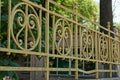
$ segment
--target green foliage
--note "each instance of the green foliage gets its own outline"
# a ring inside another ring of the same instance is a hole
[[[114,23],[114,26],[120,29],[120,23]]]
[[[20,65],[16,63],[9,60],[7,60],[3,59],[5,60],[0,60],[0,66],[20,66]]]
[[[0,80],[4,79],[3,78],[3,77],[8,76],[14,78],[15,80],[19,80],[19,78],[16,72],[12,71],[0,71]],[[3,59],[5,60],[0,60],[0,66],[17,66],[15,67],[20,66],[18,64],[9,60],[7,60]]]
[[[8,3],[8,0],[3,0],[3,3],[1,7],[1,16],[0,23],[1,21],[0,32],[0,47],[7,47],[7,33],[8,19],[8,5],[7,7]],[[1,58],[0,62],[0,66],[15,66],[16,67],[20,65],[10,60],[13,60],[15,56],[16,55],[12,54],[9,56],[2,52],[0,54],[0,60]],[[0,80],[1,80],[4,78],[2,77],[9,76],[15,79],[15,80],[19,80],[19,78],[16,72],[12,71],[0,71]],[[14,48],[15,50],[16,47],[11,39],[11,48]],[[12,2],[12,6],[14,6],[17,2],[18,4],[18,0],[16,0]]]
[[[78,6],[79,10],[78,10],[80,14],[81,14],[86,17],[90,19],[93,19],[94,15],[98,12],[98,8],[96,4],[93,0],[78,0]]]
[[[1,7],[1,16],[0,23],[1,21],[0,28],[0,40],[2,44],[6,39],[7,37],[7,29],[8,17],[8,13],[7,9],[8,11],[6,4],[7,6],[7,0],[3,0],[3,4],[4,3]],[[1,45],[0,44],[0,46],[1,46]]]
[[[78,3],[78,12],[85,17],[89,18],[89,19],[93,20],[93,18],[98,12],[98,7],[96,3],[92,0],[78,0],[77,5]],[[59,4],[60,4],[70,9],[74,9],[75,5],[76,7],[75,0],[53,0],[55,1]],[[65,13],[67,11],[64,11],[58,7],[56,7],[52,5],[51,9],[52,7],[54,11],[55,10],[57,11],[55,12],[61,13],[62,15],[65,14],[64,15],[68,13]]]
[[[3,2],[0,2],[0,7],[4,6],[3,5]]]

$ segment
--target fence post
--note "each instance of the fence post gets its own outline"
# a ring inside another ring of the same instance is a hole
[[[78,80],[78,25],[76,23],[74,27],[75,27],[75,55],[76,59],[75,60],[75,70],[76,68],[75,75],[75,80]],[[78,11],[78,5],[76,1],[75,4],[73,5],[75,5],[74,9],[75,13],[75,16],[74,20],[78,23],[78,15],[77,17]]]
[[[99,70],[98,65],[99,65],[98,60],[99,60],[98,55],[99,57],[98,50],[98,39],[97,34],[96,30],[97,32],[96,19],[96,14],[94,17],[94,26],[95,34],[94,32],[95,36],[94,34],[95,39],[94,37],[95,45],[95,59],[97,60],[95,64],[96,68],[96,78],[99,78],[99,75],[98,68]]]
[[[109,55],[108,53],[109,57],[109,61],[112,62],[112,58],[111,49],[111,41],[110,36],[111,38],[110,27],[110,22],[107,22],[108,32],[108,37],[109,35],[108,42],[108,51]],[[109,63],[110,74],[110,78],[112,78],[112,65],[113,64]]]
[[[49,80],[49,12],[47,11],[45,15],[46,19],[45,30],[45,51],[47,54],[47,56],[45,58],[45,63],[46,71],[45,76],[45,80]],[[46,9],[49,10],[49,0],[46,0],[45,5]]]
[[[10,28],[12,24],[11,23],[11,0],[8,0],[8,33],[7,40],[8,38],[7,45],[8,43],[7,48],[10,49],[10,37],[11,33],[10,32]],[[10,52],[6,53],[9,55],[10,55]]]

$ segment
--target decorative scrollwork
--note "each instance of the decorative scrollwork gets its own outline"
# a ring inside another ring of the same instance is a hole
[[[114,41],[112,43],[112,58],[113,62],[118,62],[119,60],[119,43]]]
[[[99,41],[99,55],[101,60],[106,61],[107,61],[108,57],[108,39],[105,35],[104,37],[104,34],[100,36]]]
[[[40,22],[39,18],[40,19],[35,9],[30,5],[26,3],[20,2],[22,3],[17,4],[13,9],[11,15],[12,20],[11,23],[12,21],[11,25],[11,29],[12,37],[15,43],[18,47],[19,49],[32,50],[36,47],[39,41],[40,37],[40,28],[41,30],[40,26]]]
[[[56,22],[55,31],[54,30],[55,34],[55,38],[56,36],[55,41],[55,45],[57,50],[59,54],[64,55],[68,55],[70,53],[72,46],[72,33],[70,28],[71,28],[68,21],[66,21],[62,19],[58,19]]]
[[[90,31],[86,31],[82,33],[82,52],[84,57],[88,59],[89,59],[93,56],[94,50],[93,36],[93,33]]]

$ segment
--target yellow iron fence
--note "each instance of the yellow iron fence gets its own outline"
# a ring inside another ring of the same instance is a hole
[[[96,78],[99,78],[99,73],[104,72],[110,72],[110,77],[112,77],[112,73],[115,72],[120,72],[120,70],[113,70],[112,67],[114,65],[119,66],[120,64],[120,35],[117,34],[110,30],[110,24],[108,21],[108,29],[105,28],[101,26],[95,22],[91,21],[78,13],[78,9],[77,4],[76,2],[73,10],[61,5],[57,3],[52,0],[46,0],[45,3],[45,7],[41,5],[39,5],[28,0],[22,0],[17,4],[13,7],[11,4],[13,0],[7,0],[9,1],[8,6],[9,12],[8,17],[9,15],[8,24],[8,29],[7,46],[6,48],[0,47],[0,52],[4,52],[10,55],[11,53],[25,55],[25,56],[32,55],[38,56],[40,57],[44,57],[45,59],[44,67],[18,67],[0,66],[0,71],[41,71],[45,72],[45,80],[49,80],[49,76],[51,71],[70,71],[74,72],[75,80],[78,80],[79,76],[79,72],[82,72],[88,74],[94,73],[96,74]],[[69,68],[58,68],[50,67],[50,58],[60,58],[64,60],[67,59],[74,61],[73,67]],[[86,61],[95,63],[95,68],[94,70],[86,71],[79,68],[79,61]],[[53,9],[50,8],[50,5],[57,7],[67,13],[65,13],[65,14],[57,12]],[[105,70],[103,69],[99,69],[99,64],[107,64],[109,65],[109,69]],[[10,47],[13,45],[9,42],[14,41],[14,45],[18,46],[17,47],[16,49]],[[109,34],[105,34],[99,31],[99,29],[104,29]],[[85,20],[87,24],[82,24],[80,20],[82,19]],[[16,24],[18,28],[16,28],[14,24]],[[111,34],[115,35],[114,38]],[[91,29],[90,25],[93,26]]]

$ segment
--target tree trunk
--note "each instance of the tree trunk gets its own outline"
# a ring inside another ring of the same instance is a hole
[[[107,22],[110,22],[111,30],[114,30],[112,28],[113,24],[113,20],[112,9],[112,0],[100,0],[100,25],[101,25],[106,28],[107,28]],[[102,29],[100,29],[100,31],[105,33],[106,35],[107,33],[108,32]]]
[[[101,25],[106,28],[108,29],[107,24],[107,22],[110,22],[110,28],[112,32],[114,29],[113,25],[113,21],[112,8],[112,0],[100,0],[100,25]],[[104,68],[102,69],[109,69],[109,65],[107,64],[102,65],[104,64],[102,64],[100,65]],[[100,77],[109,77],[109,73],[102,73],[104,74]],[[108,31],[105,30],[101,28],[100,31],[106,33],[104,34],[108,34]],[[116,73],[113,73],[113,77],[116,77]],[[117,67],[113,65],[113,67],[112,65],[113,69],[114,69]],[[111,37],[114,37],[113,33],[112,35],[111,33]]]
[[[110,26],[112,27],[113,26],[113,22],[112,9],[112,0],[100,0],[100,25],[103,26],[103,27],[108,29],[107,24],[107,22],[110,22]],[[100,64],[101,67],[99,67],[105,70],[109,69],[109,65],[107,64]],[[109,77],[109,73],[105,72],[106,73],[102,73],[101,72],[100,77],[104,78],[102,77],[106,78],[104,77]],[[104,30],[105,29],[100,28],[100,32],[105,32],[103,33],[108,34],[108,31]],[[111,29],[112,29],[113,28],[111,28]]]

